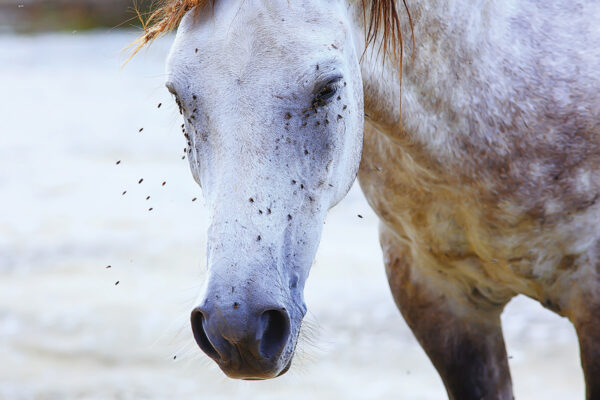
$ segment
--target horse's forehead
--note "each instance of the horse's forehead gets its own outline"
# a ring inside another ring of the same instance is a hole
[[[195,89],[207,92],[216,90],[223,91],[240,90],[235,82],[245,81],[247,90],[254,84],[255,89],[267,81],[271,88],[289,81],[291,77],[301,77],[314,71],[315,65],[325,63],[343,65],[342,54],[331,49],[342,48],[348,30],[342,13],[336,13],[331,9],[339,9],[335,0],[328,7],[322,6],[323,10],[310,12],[289,4],[294,2],[274,2],[270,0],[248,0],[234,4],[230,1],[221,0],[216,2],[214,9],[208,8],[199,12],[190,11],[181,23],[177,39],[168,62],[168,79],[183,89],[193,76]],[[314,3],[309,9],[326,0],[307,0],[307,3]]]
[[[243,1],[221,0],[215,3],[215,9],[207,9],[200,12],[190,11],[181,22],[180,31],[186,36],[194,38],[196,47],[210,51],[229,48],[247,48],[252,45],[274,45],[292,42],[295,47],[289,51],[300,51],[304,48],[314,47],[320,38],[334,39],[347,34],[340,12],[344,7],[339,7],[339,1],[311,0],[288,2],[274,2],[270,0],[257,0]]]

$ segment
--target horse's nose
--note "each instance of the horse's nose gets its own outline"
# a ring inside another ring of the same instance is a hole
[[[241,378],[270,378],[278,364],[278,361],[290,338],[290,318],[288,312],[282,307],[268,307],[259,312],[254,313],[235,302],[229,312],[225,312],[222,307],[212,306],[199,307],[193,310],[191,316],[191,324],[195,339],[201,349],[210,357],[215,360],[230,377]]]

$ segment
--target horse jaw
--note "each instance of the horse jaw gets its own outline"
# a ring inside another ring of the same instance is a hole
[[[202,188],[211,220],[208,235],[208,282],[192,320],[197,341],[229,376],[248,379],[275,377],[286,371],[292,359],[302,319],[306,311],[303,289],[316,252],[327,211],[344,197],[356,177],[362,148],[363,122],[363,91],[356,40],[346,1],[311,0],[300,5],[289,2],[249,1],[243,3],[221,0],[213,7],[189,12],[182,21],[168,61],[168,89],[176,95],[184,118],[189,161],[193,175]],[[288,338],[269,339],[273,357],[261,350],[274,331],[284,332],[283,319],[287,324]],[[280,326],[256,324],[267,312],[281,313]],[[245,356],[233,357],[232,347]],[[246,365],[240,359],[257,358]]]

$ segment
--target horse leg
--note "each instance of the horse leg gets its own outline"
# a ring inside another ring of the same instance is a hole
[[[387,231],[383,228],[381,234],[381,243],[384,255],[388,279],[396,304],[419,342],[440,374],[451,400],[513,400],[512,385],[501,327],[500,316],[503,306],[493,305],[482,307],[481,303],[473,304],[465,299],[472,293],[465,293],[446,279],[435,277],[436,272],[423,272],[410,263],[406,246],[399,242],[391,231]]]
[[[580,286],[586,286],[591,282],[595,282],[595,285],[590,285],[590,291],[583,290],[571,301],[567,314],[569,318],[574,325],[578,336],[580,348],[580,358],[584,373],[586,386],[586,400],[600,400],[600,279],[591,279]]]

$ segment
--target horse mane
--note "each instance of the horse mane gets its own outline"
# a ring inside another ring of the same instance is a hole
[[[365,41],[367,47],[376,42],[381,37],[379,50],[383,50],[384,59],[388,56],[401,62],[403,54],[403,44],[401,27],[396,0],[359,0],[362,2],[363,14],[365,21]],[[152,7],[146,20],[138,11],[139,17],[145,33],[132,45],[133,50],[131,58],[144,47],[154,41],[157,37],[176,29],[182,18],[187,12],[195,7],[199,9],[217,0],[160,0]],[[406,1],[401,0],[409,18],[411,33],[413,32],[412,19]]]

